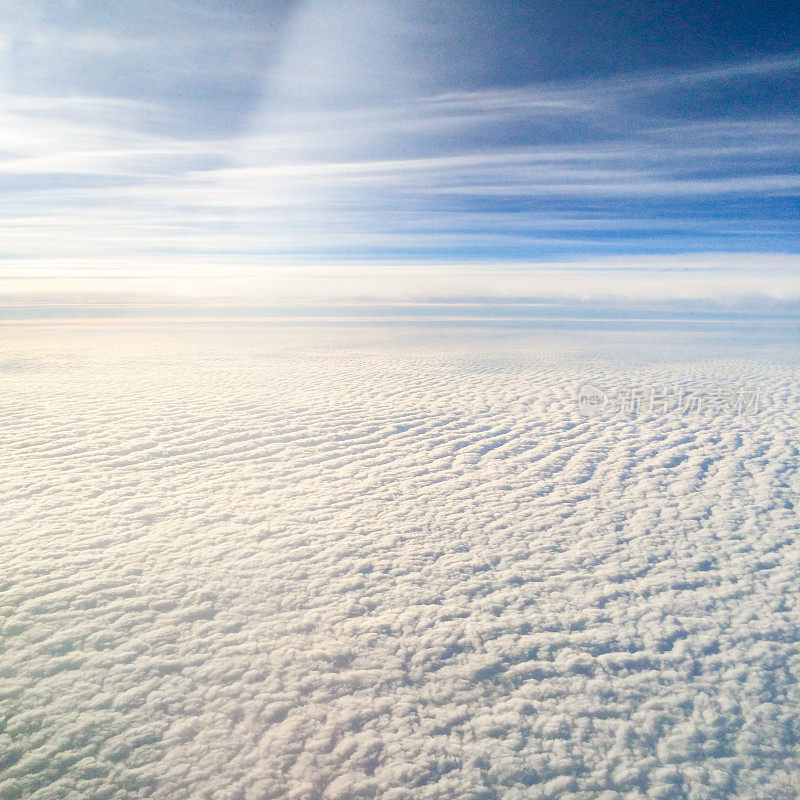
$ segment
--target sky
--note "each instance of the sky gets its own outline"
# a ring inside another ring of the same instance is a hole
[[[712,295],[740,280],[743,292],[799,298],[800,8],[796,3],[522,2],[371,0],[91,2],[84,0],[9,0],[0,7],[0,256],[5,278],[118,277],[265,274],[277,269],[306,277],[309,264],[341,273],[357,267],[376,281],[398,264],[429,268],[438,276],[467,276],[476,265],[488,272],[478,293],[490,293],[496,271],[514,265],[578,264],[593,269],[640,268],[661,287],[674,285],[672,273],[713,263]]]

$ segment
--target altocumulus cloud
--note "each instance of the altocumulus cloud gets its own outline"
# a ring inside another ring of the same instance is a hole
[[[11,327],[2,342],[2,506],[0,791],[3,797],[92,799],[123,798],[527,798],[630,800],[637,798],[788,798],[796,796],[800,724],[796,533],[798,375],[785,358],[715,360],[683,357],[578,356],[573,349],[517,339],[513,351],[484,336],[387,343],[383,336],[246,326],[234,330],[113,328],[93,332]],[[711,381],[759,384],[766,400],[759,413],[735,417],[671,414],[582,419],[573,400],[577,381],[620,382],[634,374],[643,382]]]

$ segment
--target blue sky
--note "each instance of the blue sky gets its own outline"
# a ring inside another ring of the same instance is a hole
[[[777,253],[789,279],[781,291],[796,294],[800,181],[800,7],[795,3],[466,3],[308,0],[304,2],[110,2],[11,0],[0,8],[0,255],[10,276],[99,270],[106,274],[184,274],[206,268],[254,271],[276,265],[496,264],[649,264],[655,269],[750,255],[754,278],[771,270]]]

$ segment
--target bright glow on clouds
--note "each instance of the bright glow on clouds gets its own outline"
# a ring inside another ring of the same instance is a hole
[[[517,320],[531,313],[529,306],[542,306],[534,312],[538,319],[564,315],[559,303],[571,309],[571,315],[658,316],[662,313],[726,313],[745,310],[755,313],[796,315],[800,306],[800,257],[704,254],[691,256],[606,257],[588,261],[513,265],[462,264],[429,266],[370,264],[358,266],[320,265],[267,266],[258,261],[239,261],[234,276],[229,263],[197,258],[153,262],[143,267],[138,260],[118,261],[112,267],[100,260],[79,262],[67,276],[59,263],[36,262],[36,273],[29,264],[6,267],[0,319],[69,317],[140,316],[184,317],[215,312],[220,316],[303,317],[310,313],[336,319],[351,315],[452,318],[476,315],[496,320],[512,314]]]
[[[800,693],[797,422],[799,410],[797,358],[777,347],[710,359],[686,329],[622,339],[595,330],[569,337],[371,329],[120,327],[105,329],[5,328],[0,343],[2,573],[0,577],[0,721],[0,796],[92,800],[235,798],[242,800],[437,799],[666,800],[672,798],[789,799],[797,790]],[[760,412],[738,417],[695,414],[615,415],[586,421],[574,396],[579,384],[695,384],[698,380],[759,386],[765,399]]]

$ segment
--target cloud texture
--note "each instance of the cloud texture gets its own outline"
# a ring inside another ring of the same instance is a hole
[[[75,800],[333,798],[644,800],[796,797],[800,729],[797,525],[797,369],[787,358],[699,358],[681,340],[682,358],[592,340],[593,358],[567,340],[525,335],[502,347],[490,333],[465,341],[441,328],[422,337],[379,329],[295,329],[287,326],[167,327],[162,329],[6,328],[0,349],[2,382],[0,638],[0,796]],[[698,380],[760,384],[767,402],[758,415],[581,418],[573,396],[579,383]]]

